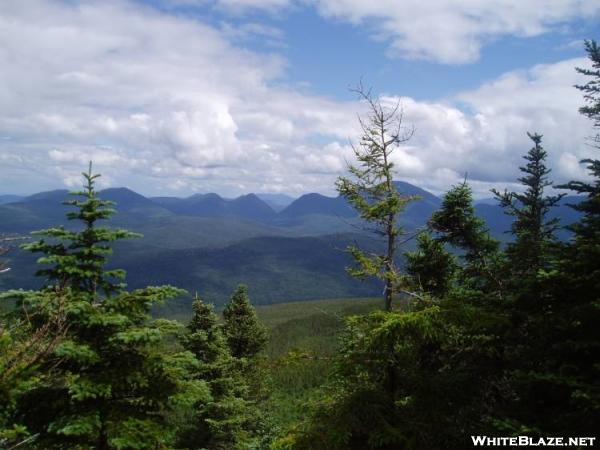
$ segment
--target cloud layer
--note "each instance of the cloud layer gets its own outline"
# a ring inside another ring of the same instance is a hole
[[[269,11],[301,5],[311,4],[324,17],[345,21],[357,25],[367,25],[374,38],[390,43],[390,54],[407,58],[424,59],[450,64],[462,64],[476,61],[484,44],[499,37],[507,36],[530,37],[558,29],[576,19],[591,19],[600,12],[600,3],[595,0],[441,0],[432,1],[410,0],[215,0],[216,7],[238,13],[250,9],[265,9]]]
[[[340,102],[284,87],[287,62],[276,54],[259,54],[237,46],[238,34],[178,15],[171,15],[137,4],[119,1],[84,3],[34,0],[25,3],[16,0],[4,3],[0,19],[0,136],[1,192],[29,192],[43,188],[77,184],[87,160],[94,159],[105,185],[128,186],[148,194],[216,191],[228,195],[250,192],[332,192],[333,181],[351,158],[349,140],[358,134],[356,115],[365,109],[359,102]],[[542,132],[557,178],[565,179],[582,174],[577,160],[589,152],[582,140],[590,133],[589,124],[576,113],[582,99],[572,87],[579,79],[572,67],[586,65],[584,58],[508,73],[474,90],[443,101],[426,103],[402,97],[406,120],[418,129],[410,144],[394,153],[400,177],[438,191],[461,179],[466,171],[481,192],[493,185],[506,183],[515,178],[520,157],[530,146],[525,131]],[[375,16],[384,24],[392,20],[382,12],[392,9],[384,2],[323,1],[317,5],[324,15],[358,21]],[[538,25],[511,24],[514,33],[529,34],[542,31],[546,25],[594,8],[584,1],[553,2],[555,12],[572,6],[568,14],[545,12],[537,18]],[[473,7],[471,15],[487,16],[488,10]],[[434,57],[434,50],[415,47],[414,51]],[[389,32],[390,38],[402,40],[405,34]],[[283,6],[285,2],[273,0],[269,7]],[[252,7],[252,0],[245,0],[239,7]],[[387,100],[396,100],[393,92]]]

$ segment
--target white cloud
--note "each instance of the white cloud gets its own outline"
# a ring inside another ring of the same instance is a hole
[[[371,27],[378,36],[391,42],[391,51],[406,57],[429,59],[445,63],[457,64],[477,61],[482,46],[486,41],[497,36],[509,35],[529,37],[541,34],[572,19],[590,17],[600,12],[600,4],[594,0],[500,0],[496,1],[480,0],[445,0],[432,2],[417,0],[317,0],[318,6],[322,14],[356,23],[373,22]]]
[[[530,37],[559,29],[572,20],[597,16],[600,11],[600,3],[596,0],[446,0],[427,1],[417,0],[216,0],[216,4],[225,10],[241,11],[260,8],[271,11],[296,5],[313,4],[323,17],[346,21],[351,24],[367,26],[374,38],[390,43],[390,54],[410,58],[431,60],[442,63],[455,64],[469,63],[477,60],[483,45],[498,37],[507,36]]]
[[[146,190],[185,186],[178,179],[185,179],[189,189],[226,191],[240,185],[243,178],[261,178],[261,186],[267,187],[261,173],[287,172],[290,164],[285,154],[322,134],[345,137],[350,134],[349,119],[353,113],[349,106],[271,86],[285,71],[285,62],[276,55],[263,55],[235,47],[224,31],[191,19],[166,14],[124,1],[100,3],[64,3],[35,0],[25,3],[14,0],[4,3],[0,23],[0,41],[4,42],[0,55],[0,136],[10,136],[10,140],[0,142],[0,153],[18,152],[23,155],[22,164],[40,175],[39,185],[50,185],[58,177],[67,181],[64,170],[79,174],[81,164],[93,158],[99,170],[111,173],[115,183],[133,185]],[[245,31],[278,36],[276,30],[254,26]],[[306,151],[317,152],[331,140],[323,137],[323,144],[304,147]],[[4,190],[15,188],[8,176]],[[22,181],[19,190],[27,190]]]
[[[263,55],[236,47],[224,31],[194,20],[119,1],[96,3],[63,3],[33,0],[26,3],[15,0],[4,2],[0,22],[0,134],[1,192],[22,192],[55,187],[59,180],[70,186],[91,158],[104,175],[104,185],[128,186],[148,194],[173,191],[180,193],[216,191],[229,196],[249,191],[299,193],[313,191],[332,193],[336,175],[342,173],[351,154],[348,139],[359,136],[356,115],[364,106],[354,102],[340,102],[280,87],[285,77],[286,62],[276,55]],[[573,67],[587,62],[579,59],[512,72],[443,102],[422,102],[402,97],[406,123],[415,125],[416,133],[408,145],[396,151],[394,157],[400,177],[439,192],[463,178],[466,171],[482,196],[490,186],[507,184],[517,177],[520,156],[531,147],[526,131],[542,132],[555,176],[561,181],[581,174],[576,161],[590,153],[583,140],[590,132],[589,123],[576,112],[582,98],[572,87],[578,79]],[[332,1],[328,15],[349,4],[349,0]],[[362,5],[351,20],[363,20]],[[585,9],[584,3],[577,3],[574,11]]]
[[[407,119],[415,125],[416,132],[409,144],[398,156],[397,167],[399,173],[409,179],[438,192],[467,176],[475,185],[479,195],[485,196],[489,188],[495,186],[504,187],[520,177],[519,166],[523,165],[522,156],[533,146],[526,132],[538,132],[544,135],[543,144],[548,152],[548,164],[553,170],[552,178],[560,182],[585,176],[585,172],[577,162],[590,154],[590,148],[585,143],[585,137],[592,132],[590,122],[577,113],[583,99],[572,86],[581,82],[581,76],[574,71],[575,66],[588,66],[588,61],[583,58],[568,60],[553,64],[535,66],[528,70],[510,72],[474,90],[458,94],[451,102],[437,103],[417,102],[409,98],[402,100]],[[471,112],[466,114],[459,107]]]

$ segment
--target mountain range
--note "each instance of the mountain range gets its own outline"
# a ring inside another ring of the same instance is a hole
[[[268,303],[319,298],[377,295],[381,287],[375,282],[360,282],[349,277],[343,268],[352,262],[343,250],[352,242],[375,250],[383,244],[364,231],[364,225],[352,207],[341,197],[330,197],[312,192],[295,199],[277,194],[247,194],[230,200],[213,193],[192,195],[186,198],[170,197],[146,197],[126,188],[111,188],[100,191],[100,197],[115,202],[118,212],[111,221],[112,225],[143,233],[143,238],[117,244],[110,265],[127,269],[129,287],[168,283],[196,292],[217,304],[223,303],[237,283],[246,283],[255,303]],[[14,196],[0,196],[0,234],[26,236],[32,231],[56,225],[74,226],[65,219],[65,213],[72,208],[61,203],[70,197],[68,190],[53,190],[24,197]],[[409,204],[401,216],[401,224],[408,233],[425,225],[431,214],[440,207],[442,200],[429,192],[411,184],[399,181],[395,184],[401,193],[420,198]],[[35,278],[35,257],[14,247],[9,256],[12,269],[0,279],[0,289],[19,287],[30,288],[39,286],[42,281]],[[476,205],[477,214],[485,219],[493,235],[505,241],[512,221],[495,202],[487,200]],[[568,197],[552,213],[566,224],[577,221],[577,212],[565,205],[577,201],[577,197]],[[412,241],[405,245],[404,251],[414,245]]]

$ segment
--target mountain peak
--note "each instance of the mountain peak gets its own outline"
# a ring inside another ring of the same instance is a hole
[[[344,198],[340,197],[329,197],[316,193],[310,193],[302,196],[294,201],[282,211],[280,212],[280,216],[287,218],[297,217],[304,215],[315,214],[336,215],[342,217],[353,217],[357,215],[356,211],[350,206]]]

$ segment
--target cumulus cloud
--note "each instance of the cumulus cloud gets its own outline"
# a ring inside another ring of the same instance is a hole
[[[486,0],[447,0],[431,2],[416,0],[376,0],[372,1],[354,0],[318,0],[318,6],[322,14],[356,23],[372,22],[372,28],[379,37],[390,41],[392,52],[407,57],[427,59],[445,63],[457,64],[472,62],[478,59],[482,45],[488,40],[497,36],[510,35],[526,37],[542,34],[572,19],[590,17],[600,12],[600,4],[593,0],[503,0],[491,2]]]
[[[248,192],[282,192],[299,194],[310,190],[333,194],[333,182],[353,156],[348,140],[360,135],[356,115],[365,109],[359,102],[341,102],[283,87],[287,62],[275,54],[261,54],[238,47],[227,31],[180,15],[172,15],[125,1],[93,2],[4,1],[0,24],[0,135],[1,192],[22,192],[55,187],[58,180],[71,187],[88,161],[93,159],[104,176],[104,185],[128,186],[147,194],[215,191],[229,196]],[[417,128],[414,137],[393,156],[400,177],[440,193],[467,174],[482,196],[491,186],[505,186],[517,176],[520,157],[531,146],[526,131],[542,132],[556,179],[563,180],[583,174],[576,161],[590,153],[583,138],[591,133],[589,123],[576,112],[582,100],[572,86],[581,80],[572,67],[587,65],[582,58],[507,73],[477,88],[436,103],[402,97],[406,123]],[[338,0],[322,13],[336,16],[350,0]],[[574,12],[586,9],[586,2],[576,2]],[[383,101],[394,102],[399,98],[392,94]],[[361,21],[365,12],[351,17]]]
[[[22,164],[39,173],[42,185],[56,177],[66,180],[65,169],[77,174],[81,163],[93,158],[100,170],[110,171],[115,182],[154,191],[171,187],[199,190],[215,189],[228,190],[242,182],[262,173],[287,170],[288,160],[284,155],[299,148],[318,153],[324,144],[305,147],[305,140],[322,134],[337,137],[350,135],[349,120],[353,113],[347,105],[270,86],[284,74],[285,62],[276,55],[263,55],[236,47],[224,31],[195,20],[172,16],[125,1],[101,3],[64,3],[35,0],[26,4],[16,1],[5,2],[0,20],[0,40],[4,43],[0,55],[0,135],[8,138],[0,143],[0,153],[22,153]],[[254,27],[251,31],[276,34],[274,30]],[[150,184],[143,180],[148,177],[154,179]]]
[[[570,20],[595,17],[600,11],[600,4],[595,0],[483,0],[442,0],[432,1],[408,0],[215,0],[216,4],[224,10],[230,9],[237,12],[259,8],[271,11],[296,5],[310,4],[314,6],[322,16],[368,27],[374,37],[390,43],[390,55],[399,55],[403,57],[432,60],[438,62],[452,64],[470,63],[478,59],[482,47],[488,41],[504,36],[532,37],[561,27]]]

